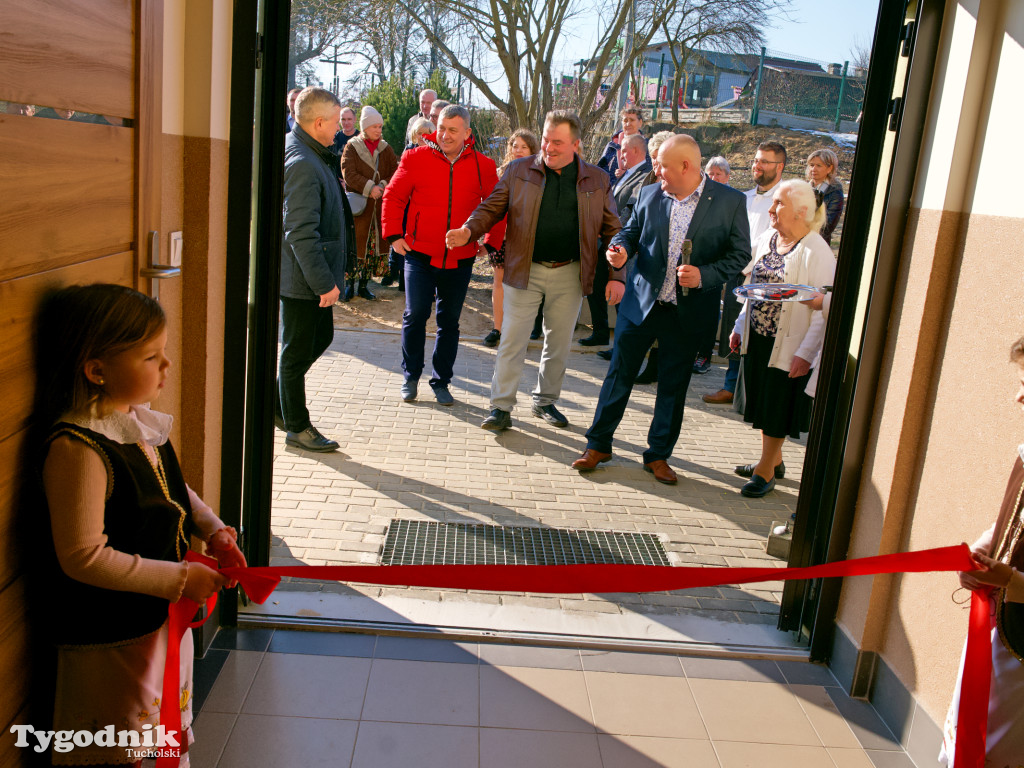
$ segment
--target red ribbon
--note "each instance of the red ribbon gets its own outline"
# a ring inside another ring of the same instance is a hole
[[[180,644],[186,630],[200,626],[208,620],[216,603],[217,597],[216,593],[205,602],[207,609],[206,616],[200,621],[192,622],[201,605],[183,596],[175,603],[170,604],[168,619],[168,637],[160,707],[160,724],[165,727],[165,733],[173,733],[181,744],[187,748],[184,735],[181,731],[180,678]],[[181,747],[163,747],[156,761],[157,768],[172,768],[180,763]],[[184,557],[186,561],[201,563],[215,569],[219,566],[217,561],[189,550]],[[174,756],[163,755],[164,751]]]
[[[770,581],[921,572],[966,571],[978,569],[966,544],[957,546],[855,559],[799,568],[743,568],[606,565],[529,566],[516,565],[322,566],[236,567],[220,569],[224,575],[237,580],[251,599],[264,604],[284,576],[380,585],[564,594],[673,591],[691,588]],[[973,593],[967,648],[967,659],[961,689],[955,768],[983,768],[991,670],[990,602],[986,596]],[[184,598],[171,605],[169,640],[161,706],[161,723],[180,731],[180,710],[178,704],[179,642],[193,617],[199,605]],[[177,765],[177,757],[157,761],[158,768]],[[201,558],[201,562],[217,567],[209,558]],[[189,554],[189,559],[199,560],[201,556]]]

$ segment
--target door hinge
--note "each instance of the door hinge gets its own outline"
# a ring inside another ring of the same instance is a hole
[[[255,67],[257,70],[262,68],[264,53],[264,37],[261,33],[256,35],[255,52]]]
[[[903,28],[901,37],[902,43],[901,56],[906,57],[910,56],[916,23],[913,20],[906,23]]]
[[[889,109],[889,119],[888,130],[895,132],[898,126],[902,105],[902,97],[896,97],[890,102]]]

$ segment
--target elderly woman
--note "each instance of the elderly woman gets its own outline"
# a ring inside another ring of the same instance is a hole
[[[363,106],[360,118],[360,133],[348,141],[342,154],[341,164],[344,183],[349,192],[363,195],[367,198],[364,210],[354,217],[357,263],[349,272],[343,300],[349,301],[356,292],[364,299],[371,300],[377,298],[368,288],[370,276],[381,271],[385,252],[380,223],[380,200],[388,182],[397,170],[398,160],[390,145],[382,138],[383,118],[377,110],[369,106]],[[358,292],[354,284],[358,275]]]
[[[749,300],[742,310],[729,341],[733,348],[739,346],[743,356],[746,403],[744,418],[762,433],[761,457],[757,463],[735,467],[736,474],[751,478],[741,489],[743,496],[759,498],[774,489],[776,475],[783,476],[782,447],[787,435],[795,439],[808,429],[810,401],[803,393],[808,383],[812,363],[822,345],[826,321],[821,314],[798,302],[775,302]],[[771,227],[755,242],[749,281],[755,283],[796,283],[821,288],[832,283],[835,261],[831,249],[818,233],[825,220],[824,206],[818,205],[811,184],[792,179],[777,186],[769,213]]]
[[[406,149],[415,148],[424,144],[424,136],[433,132],[437,129],[432,122],[426,118],[418,118],[410,127],[407,139],[408,143]]]
[[[388,274],[381,279],[381,286],[388,287],[397,282],[399,291],[404,293],[404,256],[391,248],[388,255],[388,263],[389,267]],[[424,137],[436,130],[434,124],[427,118],[420,117],[410,121],[410,125],[408,130],[406,150],[412,149],[424,145]]]
[[[704,170],[707,177],[721,184],[728,185],[731,173],[731,169],[727,160],[722,156],[713,156],[707,163]]]
[[[838,164],[838,158],[834,150],[823,148],[814,151],[808,156],[806,174],[807,179],[815,189],[823,198],[826,214],[826,222],[822,228],[820,234],[826,243],[831,243],[832,234],[838,224],[844,205],[844,198],[842,187],[837,178]]]

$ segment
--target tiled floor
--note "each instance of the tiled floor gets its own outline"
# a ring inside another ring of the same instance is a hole
[[[334,633],[252,630],[222,632],[196,670],[197,740],[190,755],[194,768],[317,768],[658,768],[913,768],[913,764],[868,704],[848,698],[825,667],[800,662],[748,661]]]

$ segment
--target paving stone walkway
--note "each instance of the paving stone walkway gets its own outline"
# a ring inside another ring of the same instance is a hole
[[[457,404],[448,408],[436,404],[424,377],[418,402],[407,404],[401,401],[400,335],[394,332],[337,331],[333,345],[306,377],[313,423],[343,446],[337,454],[315,455],[285,445],[282,433],[275,434],[271,565],[376,563],[389,521],[399,519],[657,533],[674,563],[716,566],[784,566],[764,551],[771,522],[788,519],[796,504],[805,445],[786,443],[787,476],[765,499],[745,499],[738,492],[743,480],[731,472],[736,464],[757,460],[760,436],[728,407],[704,405],[699,396],[719,389],[724,379],[724,364],[691,381],[682,434],[670,463],[681,479],[676,487],[658,484],[642,467],[641,458],[654,405],[655,385],[638,386],[616,437],[613,461],[586,475],[568,466],[581,453],[608,363],[574,343],[559,407],[571,421],[568,430],[553,427],[530,414],[530,392],[535,382],[541,345],[532,342],[511,430],[497,435],[478,426],[487,413],[494,352],[474,339],[463,339],[451,388]],[[356,590],[373,597],[401,593],[429,600],[549,607],[570,611],[701,615],[726,621],[774,624],[783,583],[773,582],[745,588],[718,588],[643,595],[532,595],[363,587]],[[335,585],[296,581],[281,588],[331,591]]]

